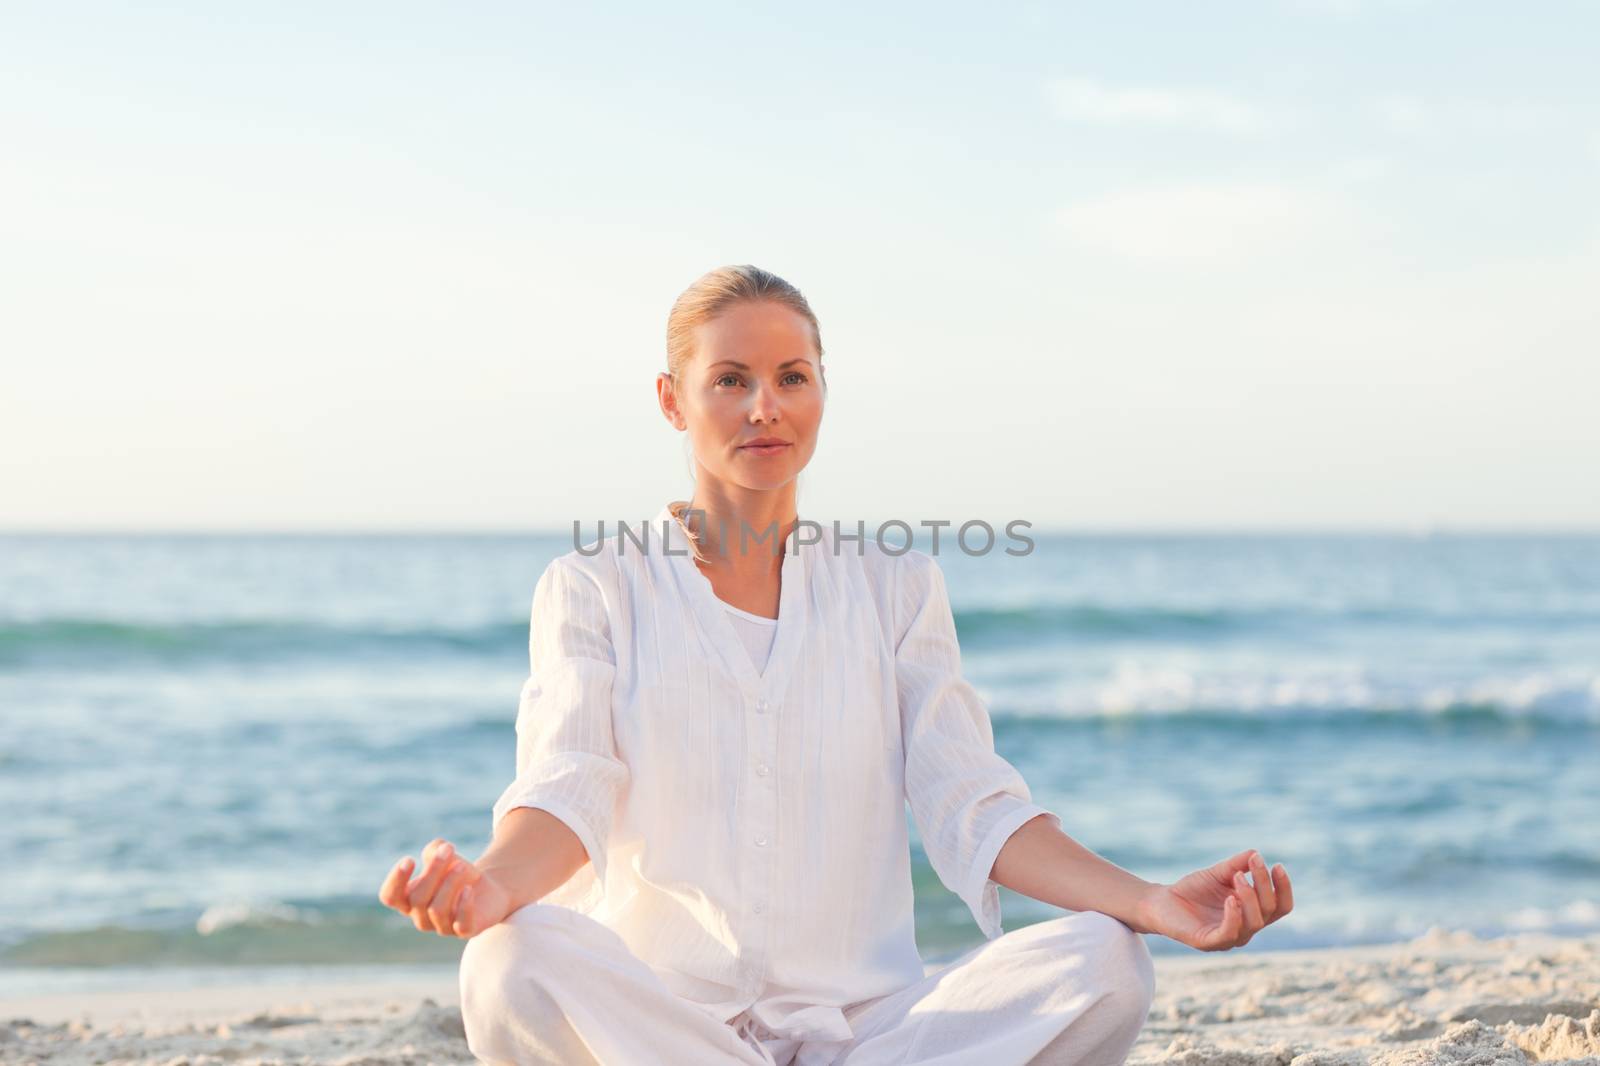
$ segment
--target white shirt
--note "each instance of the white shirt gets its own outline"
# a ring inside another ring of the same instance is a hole
[[[730,605],[725,605],[735,630],[745,647],[758,673],[764,673],[776,634],[776,619],[769,619]]]
[[[958,642],[942,572],[932,556],[914,549],[895,556],[824,521],[820,544],[784,543],[779,612],[769,661],[761,673],[736,636],[729,613],[691,557],[686,534],[665,505],[647,526],[637,522],[551,561],[533,593],[529,670],[517,718],[517,776],[493,805],[493,823],[517,806],[542,807],[573,829],[592,860],[539,902],[571,907],[607,925],[676,992],[726,1022],[748,1008],[771,1032],[806,1040],[847,1040],[852,1032],[840,1008],[905,987],[924,976],[915,938],[906,800],[933,868],[943,883],[967,903],[986,939],[1002,934],[997,886],[988,876],[1004,842],[1022,823],[1050,812],[1034,804],[1021,775],[995,752],[987,708],[961,673]]]

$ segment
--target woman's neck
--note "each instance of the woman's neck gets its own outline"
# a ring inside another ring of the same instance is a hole
[[[755,494],[753,499],[732,499],[726,495],[697,491],[678,514],[695,543],[701,558],[706,564],[729,568],[742,573],[758,573],[778,568],[787,549],[787,543],[797,523],[792,484],[782,496],[766,492]]]

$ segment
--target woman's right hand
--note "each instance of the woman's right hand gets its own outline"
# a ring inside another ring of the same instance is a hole
[[[418,878],[410,879],[413,868],[412,857],[406,856],[393,867],[380,889],[379,898],[383,904],[411,918],[418,931],[468,938],[502,921],[512,909],[509,894],[495,879],[458,854],[448,841],[436,838],[422,850],[423,867]]]

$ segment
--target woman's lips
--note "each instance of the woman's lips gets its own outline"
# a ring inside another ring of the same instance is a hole
[[[782,444],[762,445],[749,445],[741,446],[740,450],[759,455],[773,455],[789,447],[789,443],[780,443]]]

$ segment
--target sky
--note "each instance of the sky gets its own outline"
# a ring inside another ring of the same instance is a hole
[[[1032,522],[1036,530],[1600,529],[1600,8],[1585,3],[1264,2],[972,5],[8,4],[0,16],[0,525],[17,530],[515,530],[645,518],[694,489],[685,444],[656,405],[668,308],[694,278],[723,263],[757,263],[799,286],[820,318],[830,389],[816,455],[799,479],[802,518]]]

